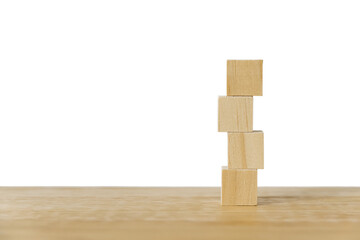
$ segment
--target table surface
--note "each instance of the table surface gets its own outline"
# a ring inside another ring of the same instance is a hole
[[[218,239],[307,239],[360,239],[360,188],[327,188],[273,187],[259,188],[258,206],[220,206],[220,188],[132,188],[110,187],[47,188],[1,187],[0,192],[0,240],[20,239],[49,240],[56,239],[60,240],[73,239],[79,240],[136,239]]]

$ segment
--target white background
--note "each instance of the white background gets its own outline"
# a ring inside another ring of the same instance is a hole
[[[254,97],[254,129],[265,130],[265,169],[258,172],[259,186],[359,186],[360,148],[360,88],[360,65],[359,6],[354,1],[100,1],[1,1],[0,6],[0,185],[110,185],[133,186],[220,186],[220,167],[227,164],[227,134],[217,132],[217,96],[226,94],[226,59],[264,59],[264,97]]]

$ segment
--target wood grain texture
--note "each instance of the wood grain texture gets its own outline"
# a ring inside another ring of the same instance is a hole
[[[228,167],[222,167],[222,177],[221,200],[221,205],[257,205],[257,169],[228,169]]]
[[[216,240],[220,239],[229,240],[249,239],[272,240],[337,240],[341,239],[358,240],[360,235],[360,188],[262,188],[258,189],[258,206],[220,206],[220,188],[88,188],[22,188],[0,188],[0,240],[21,240],[25,239],[40,240],[113,240],[123,239],[130,240],[146,239],[163,240],[205,239]]]
[[[228,165],[229,169],[233,168],[246,169],[264,169],[264,135],[262,131],[255,131],[250,133],[228,133]]]
[[[256,96],[263,96],[263,60],[227,60],[227,96],[241,96],[245,95]]]
[[[218,132],[253,132],[253,97],[232,97],[220,96],[218,104],[219,104],[218,115]]]

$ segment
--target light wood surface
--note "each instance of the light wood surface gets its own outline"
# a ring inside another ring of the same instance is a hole
[[[257,96],[262,96],[263,92],[263,60],[227,60],[227,96],[240,96],[244,95]]]
[[[229,169],[233,168],[248,169],[264,169],[264,135],[262,131],[254,131],[250,133],[228,133],[228,165]]]
[[[218,123],[218,132],[253,132],[253,97],[247,97],[239,96],[235,97],[219,96]]]
[[[209,239],[220,240],[235,239],[304,240],[320,239],[333,240],[358,240],[360,235],[360,188],[258,188],[258,206],[220,206],[220,188],[0,188],[0,240],[20,240],[24,239],[39,240],[112,240],[151,239],[158,240]]]
[[[221,204],[224,205],[257,205],[257,169],[229,169],[226,166],[222,168],[222,181]]]

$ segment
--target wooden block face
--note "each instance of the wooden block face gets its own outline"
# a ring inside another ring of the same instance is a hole
[[[228,169],[227,167],[223,167],[222,172],[221,205],[257,205],[257,169]]]
[[[218,122],[218,132],[253,132],[253,97],[242,97],[236,96],[238,97],[219,97]]]
[[[228,165],[229,169],[235,168],[244,169],[264,169],[264,135],[262,131],[255,131],[248,133],[228,133]]]
[[[240,96],[244,95],[255,96],[262,96],[263,92],[262,88],[263,82],[263,60],[227,60],[227,96]]]

